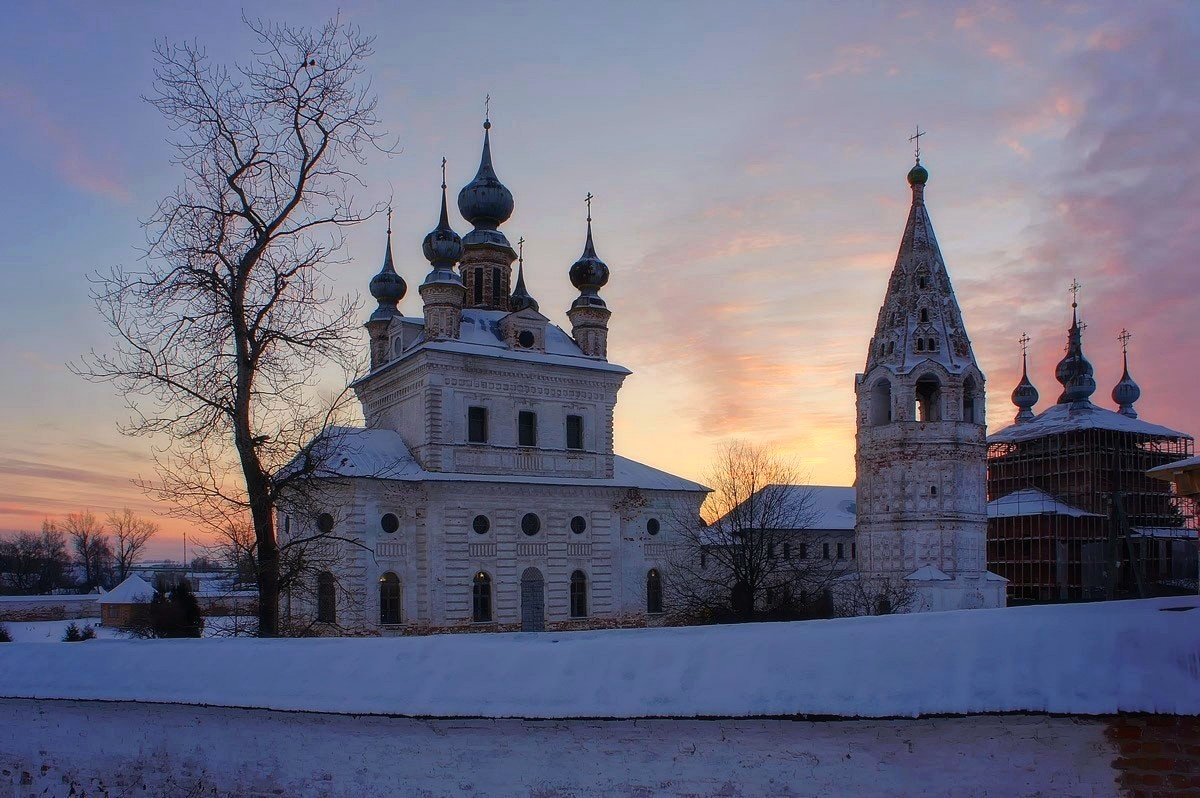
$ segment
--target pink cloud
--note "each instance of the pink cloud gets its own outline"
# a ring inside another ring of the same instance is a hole
[[[105,162],[89,151],[82,139],[68,128],[58,122],[46,109],[40,99],[26,90],[11,85],[0,88],[0,108],[11,118],[20,120],[29,128],[41,159],[48,162],[63,181],[77,189],[109,199],[125,202],[129,200],[130,194],[119,178],[111,172],[111,164]]]

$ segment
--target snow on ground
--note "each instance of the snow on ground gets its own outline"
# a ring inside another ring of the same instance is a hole
[[[13,643],[0,645],[0,697],[124,700],[329,712],[444,717],[604,718],[807,715],[891,717],[1014,711],[1096,715],[1124,711],[1200,714],[1200,596],[1169,599],[963,611],[790,623],[526,634],[466,634],[397,638],[259,640],[255,639],[131,641],[105,640],[58,646]]]
[[[7,630],[15,643],[38,643],[61,642],[68,626],[74,622],[81,631],[87,626],[91,626],[95,631],[97,639],[110,639],[123,640],[130,639],[129,635],[117,629],[101,626],[98,618],[24,622],[20,621],[4,621],[0,622]],[[225,637],[250,634],[256,625],[256,618],[241,616],[215,616],[205,618],[204,637]]]

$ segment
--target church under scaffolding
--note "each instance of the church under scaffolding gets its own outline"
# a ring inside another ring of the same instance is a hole
[[[1148,469],[1191,456],[1193,437],[1137,418],[1133,405],[1141,393],[1126,369],[1112,396],[1121,409],[1117,413],[1094,405],[1089,398],[1096,388],[1091,364],[1083,357],[1080,324],[1073,319],[1066,356],[1055,372],[1065,389],[1055,405],[1035,417],[1031,410],[1038,396],[1025,371],[1012,399],[1020,410],[1015,423],[988,438],[988,567],[1008,579],[1009,603],[1099,600],[1197,592],[1197,552],[1196,509],[1193,502],[1173,495],[1169,484],[1146,475]]]

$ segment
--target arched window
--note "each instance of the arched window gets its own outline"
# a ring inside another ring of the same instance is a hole
[[[935,375],[927,374],[918,379],[914,391],[916,418],[922,422],[935,422],[941,420],[941,399],[940,382]]]
[[[922,308],[920,311],[920,323],[929,323],[929,312],[927,308]]]
[[[586,618],[588,613],[587,584],[587,576],[582,570],[576,570],[570,576],[570,617],[575,618]]]
[[[317,585],[317,621],[331,624],[336,623],[336,584],[334,576],[328,570],[318,574]]]
[[[380,616],[380,623],[384,625],[401,623],[401,589],[399,577],[391,571],[381,576],[379,582]]]
[[[647,593],[647,614],[659,614],[663,612],[663,594],[662,581],[660,573],[657,569],[651,569],[647,575],[646,591]]]
[[[876,382],[871,389],[869,410],[871,425],[876,426],[882,425],[892,422],[892,407],[891,384],[888,379],[884,378]]]
[[[924,345],[925,341],[921,338],[916,339],[916,351],[920,352],[924,350]]]
[[[476,623],[492,622],[492,589],[491,578],[487,573],[480,571],[474,576],[472,589],[473,609],[472,621]]]
[[[972,376],[968,376],[963,385],[962,402],[962,419],[964,422],[977,423],[977,404],[976,397],[977,391],[976,384]]]

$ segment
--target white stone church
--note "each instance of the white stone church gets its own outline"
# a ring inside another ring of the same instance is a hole
[[[457,627],[536,630],[559,627],[652,622],[664,609],[663,584],[673,517],[697,517],[706,487],[616,455],[613,450],[613,412],[627,369],[607,359],[608,309],[599,292],[609,279],[609,267],[595,254],[589,213],[583,254],[567,271],[579,294],[567,311],[570,333],[550,322],[525,287],[521,262],[513,283],[513,265],[519,256],[499,228],[515,210],[512,194],[498,179],[492,163],[489,122],[485,122],[482,158],[476,177],[458,193],[458,209],[473,228],[463,239],[449,225],[444,180],[439,223],[424,239],[423,252],[431,267],[419,287],[423,315],[409,318],[397,310],[408,289],[394,266],[389,229],[383,268],[369,283],[378,305],[366,324],[370,340],[370,371],[352,386],[362,404],[366,428],[332,430],[320,473],[325,512],[280,516],[281,537],[307,534],[306,523],[326,527],[345,540],[338,563],[319,575],[313,594],[285,602],[284,613],[313,615],[331,628],[389,632]]]

